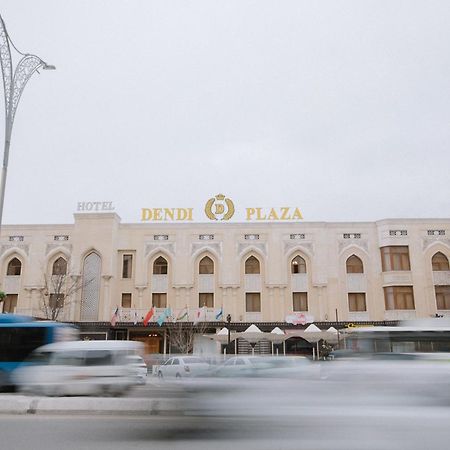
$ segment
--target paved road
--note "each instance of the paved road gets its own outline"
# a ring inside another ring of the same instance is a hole
[[[305,408],[301,409],[295,417],[281,419],[275,422],[264,419],[241,418],[237,420],[228,418],[210,417],[198,419],[190,417],[64,416],[38,416],[34,415],[14,416],[2,416],[0,422],[1,447],[19,450],[51,450],[55,449],[76,450],[84,449],[95,450],[122,450],[126,448],[138,449],[229,450],[231,446],[248,449],[269,450],[415,450],[447,448],[450,441],[450,410],[446,408],[403,408],[399,409],[373,408]]]

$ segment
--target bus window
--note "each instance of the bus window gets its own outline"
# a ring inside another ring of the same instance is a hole
[[[42,327],[2,327],[0,330],[0,361],[6,362],[13,361],[22,361],[35,349],[47,343],[46,334],[46,328]]]

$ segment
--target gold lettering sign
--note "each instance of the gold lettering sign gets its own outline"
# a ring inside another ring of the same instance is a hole
[[[255,208],[246,208],[246,221],[254,221],[252,220],[260,221],[287,221],[302,220],[303,218],[299,208],[282,207],[274,208],[261,208],[257,207]]]
[[[297,221],[303,219],[302,213],[298,207],[291,207],[283,206],[281,207],[271,207],[267,208],[259,207],[251,207],[245,208],[245,221]],[[141,221],[146,222],[188,221],[193,221],[193,208],[141,208]],[[209,220],[218,221],[228,221],[235,215],[235,207],[233,201],[222,194],[218,194],[210,199],[209,198],[204,207],[204,213]]]
[[[141,221],[193,221],[193,208],[141,208]]]

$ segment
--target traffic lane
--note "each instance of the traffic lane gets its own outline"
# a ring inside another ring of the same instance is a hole
[[[398,450],[406,448],[413,450],[427,448],[447,448],[450,432],[447,425],[450,418],[450,411],[446,408],[330,408],[302,408],[294,417],[272,418],[228,418],[212,417],[207,419],[190,417],[58,416],[2,416],[0,423],[1,448],[29,449],[32,445],[33,450],[74,449],[111,450],[122,449],[131,446],[135,449],[161,449],[206,450],[214,446],[215,450],[229,449],[230,445],[244,446],[248,449],[345,450]]]

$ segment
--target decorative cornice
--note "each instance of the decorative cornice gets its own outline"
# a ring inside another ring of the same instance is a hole
[[[28,257],[29,253],[29,244],[21,244],[15,243],[13,244],[3,244],[1,247],[1,251],[0,255],[2,255],[6,253],[8,251],[16,248],[21,250],[25,252]]]
[[[267,256],[267,253],[266,244],[255,241],[251,241],[247,243],[239,243],[238,246],[238,254],[241,255],[248,249],[255,248],[260,251],[265,256]]]
[[[173,243],[168,243],[161,241],[155,241],[157,242],[147,243],[145,245],[145,255],[146,257],[155,250],[160,249],[166,251],[173,256],[175,253],[175,244]]]
[[[426,250],[432,245],[436,243],[441,243],[449,247],[450,247],[450,239],[445,237],[437,236],[433,237],[431,237],[423,238],[422,243],[422,247],[424,251]]]
[[[314,246],[312,242],[306,242],[298,240],[291,240],[287,241],[284,241],[284,253],[286,254],[288,253],[295,248],[299,250],[305,249],[305,253],[312,255],[310,256],[314,255]]]
[[[192,243],[191,246],[191,256],[192,256],[200,251],[205,251],[206,253],[209,249],[216,253],[221,257],[222,255],[222,248],[221,243],[217,242],[213,242],[206,240],[206,241],[199,243]]]
[[[55,249],[60,248],[62,247],[66,249],[70,252],[72,252],[72,244],[67,243],[63,241],[58,241],[58,243],[54,243],[48,244],[46,246],[46,255],[50,254],[49,253]]]
[[[369,250],[368,240],[340,240],[339,243],[339,254],[342,254],[347,248],[354,247],[360,248],[366,252],[370,251]]]

